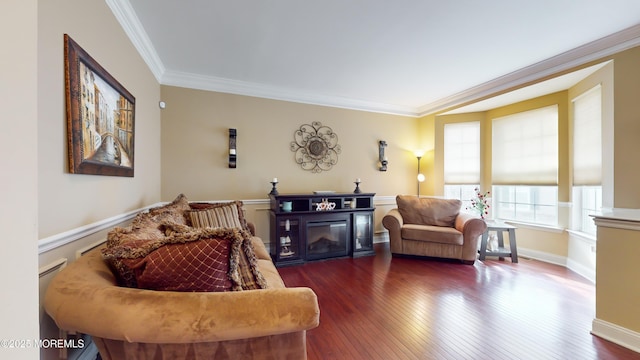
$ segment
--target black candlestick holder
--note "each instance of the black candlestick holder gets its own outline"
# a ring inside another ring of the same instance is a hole
[[[272,188],[270,193],[268,194],[271,195],[277,195],[279,194],[276,188],[276,186],[278,182],[269,182],[272,184]]]
[[[357,181],[353,183],[356,184],[356,187],[354,191],[352,192],[357,193],[361,193],[361,191],[359,187],[360,181]]]

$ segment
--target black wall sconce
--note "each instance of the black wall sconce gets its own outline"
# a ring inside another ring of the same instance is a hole
[[[380,140],[379,143],[379,160],[381,165],[379,168],[380,171],[387,171],[387,167],[388,161],[387,157],[385,155],[385,149],[387,145],[386,141]]]
[[[236,145],[236,141],[237,133],[236,129],[230,128],[229,131],[229,168],[236,168],[237,154]]]

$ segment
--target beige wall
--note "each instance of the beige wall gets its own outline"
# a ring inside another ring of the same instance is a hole
[[[640,166],[638,166],[638,154],[640,154],[640,58],[640,46],[614,55],[614,73],[615,99],[614,112],[615,116],[614,137],[614,208],[640,208]]]
[[[431,114],[418,119],[418,123],[417,132],[419,136],[418,142],[415,149],[420,149],[424,151],[423,157],[421,160],[421,171],[425,176],[426,178],[424,182],[420,184],[420,194],[430,196],[442,194],[437,193],[438,185],[437,185],[442,178],[436,170],[436,150],[435,115]],[[417,174],[413,177],[416,178]]]
[[[270,181],[275,177],[279,179],[278,189],[280,193],[309,193],[315,190],[332,190],[340,192],[352,192],[355,187],[354,180],[360,178],[362,191],[376,193],[378,197],[393,197],[398,194],[415,194],[417,190],[417,162],[413,151],[422,145],[416,131],[417,119],[405,117],[326,107],[168,86],[162,86],[162,100],[166,102],[166,108],[162,112],[162,201],[169,201],[182,192],[191,200],[245,200],[248,218],[257,224],[257,232],[267,244],[269,240],[268,206],[265,202],[271,189]],[[295,161],[290,146],[295,131],[303,124],[310,124],[317,120],[338,134],[338,143],[341,148],[337,164],[329,171],[318,173],[303,170]],[[228,128],[237,128],[237,169],[228,169]],[[376,232],[382,232],[381,218],[392,207],[387,199],[383,199],[376,205],[375,226]],[[387,141],[386,155],[389,161],[388,169],[385,173],[378,170],[378,140]]]
[[[640,287],[638,265],[640,247],[638,230],[631,230],[598,226],[598,247],[596,261],[597,266],[596,281],[596,318],[628,329],[640,333],[640,313],[637,308],[640,301]]]
[[[160,86],[122,29],[105,2],[75,0],[55,1],[42,0],[38,2],[38,96],[37,100],[38,118],[38,181],[39,237],[43,238],[154,203],[160,201],[160,112],[158,106]],[[68,170],[64,78],[64,63],[63,36],[68,33],[80,46],[128,90],[136,98],[135,121],[135,177],[118,177],[70,174]]]
[[[2,277],[2,295],[0,299],[0,339],[38,339],[37,296],[38,292],[37,277],[37,149],[38,145],[37,130],[37,108],[32,104],[37,95],[37,0],[10,0],[1,2],[0,38],[4,50],[0,62],[0,101],[2,108],[0,139],[0,181],[3,199],[0,208],[0,226],[4,235],[0,238],[3,256],[0,266]],[[37,359],[38,349],[12,349],[2,346],[0,350],[0,359]]]
[[[640,46],[613,56],[614,91],[613,168],[613,207],[621,209],[640,209],[640,167],[638,167],[638,156],[640,152],[640,70],[638,66],[640,62]],[[640,250],[639,233],[637,229],[631,230],[598,226],[598,247],[596,259],[597,272],[596,303],[596,318],[625,328],[640,333],[640,313],[636,310],[640,298],[640,283],[638,279],[640,272],[637,267]],[[640,339],[635,340],[640,344]]]
[[[34,135],[26,138],[38,143],[31,151],[37,152],[33,159],[27,159],[26,167],[38,168],[32,177],[37,191],[31,192],[37,200],[30,206],[37,212],[37,234],[30,240],[32,260],[43,269],[59,260],[74,261],[76,249],[105,238],[106,230],[92,232],[69,244],[38,254],[38,239],[43,240],[115,217],[160,202],[160,146],[161,132],[159,103],[160,86],[122,29],[105,2],[76,0],[51,1],[41,0],[33,10],[37,25],[32,26],[33,35],[34,65],[30,74],[37,74],[37,84],[27,86],[33,94],[25,97],[38,105],[13,103],[23,116],[31,109],[38,114],[32,131],[22,131],[18,133]],[[63,36],[66,32],[135,97],[135,177],[118,177],[72,174],[68,172],[65,93],[64,78],[64,47]],[[56,339],[61,336],[52,320],[40,309],[40,337]],[[47,285],[54,273],[40,277],[40,304]],[[58,358],[57,349],[42,349],[40,356],[44,359]],[[35,306],[30,306],[29,312],[18,312],[20,317],[34,313]],[[16,170],[15,173],[29,180],[29,172]],[[14,36],[20,27],[3,32]],[[13,331],[3,338],[14,338],[19,334]],[[9,153],[22,153],[17,146]],[[33,264],[32,273],[38,272],[38,265]],[[29,273],[28,282],[38,277]],[[37,320],[32,322],[37,332]],[[20,338],[39,338],[35,335]],[[34,295],[33,302],[39,298]],[[24,196],[24,202],[30,197]]]
[[[162,114],[162,200],[172,200],[180,192],[195,200],[252,199],[266,199],[271,188],[270,181],[275,177],[279,179],[278,189],[280,193],[308,193],[314,190],[331,190],[350,193],[355,188],[354,179],[362,178],[361,191],[375,193],[379,196],[394,196],[399,193],[416,193],[415,176],[417,164],[412,151],[417,144],[416,119],[412,118],[333,108],[168,86],[162,86],[162,99],[167,105]],[[317,120],[338,134],[338,143],[341,148],[337,164],[329,171],[318,173],[303,170],[295,161],[290,146],[295,132],[302,124],[310,124]],[[228,128],[237,128],[237,169],[228,169]],[[387,141],[386,155],[389,159],[388,172],[378,171],[378,140]]]

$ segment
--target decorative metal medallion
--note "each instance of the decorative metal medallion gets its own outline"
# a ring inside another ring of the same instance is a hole
[[[319,122],[312,122],[312,125],[307,124],[301,125],[299,129],[294,132],[294,140],[290,145],[291,151],[295,152],[295,160],[303,169],[318,173],[329,170],[338,162],[338,155],[341,151],[340,145],[338,145],[338,138],[331,128],[324,126]]]

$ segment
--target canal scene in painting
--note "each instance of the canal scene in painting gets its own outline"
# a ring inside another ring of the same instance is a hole
[[[82,160],[91,162],[102,163],[114,166],[132,167],[133,142],[134,114],[133,104],[120,94],[80,60],[80,89],[81,93],[80,110],[82,129]]]

